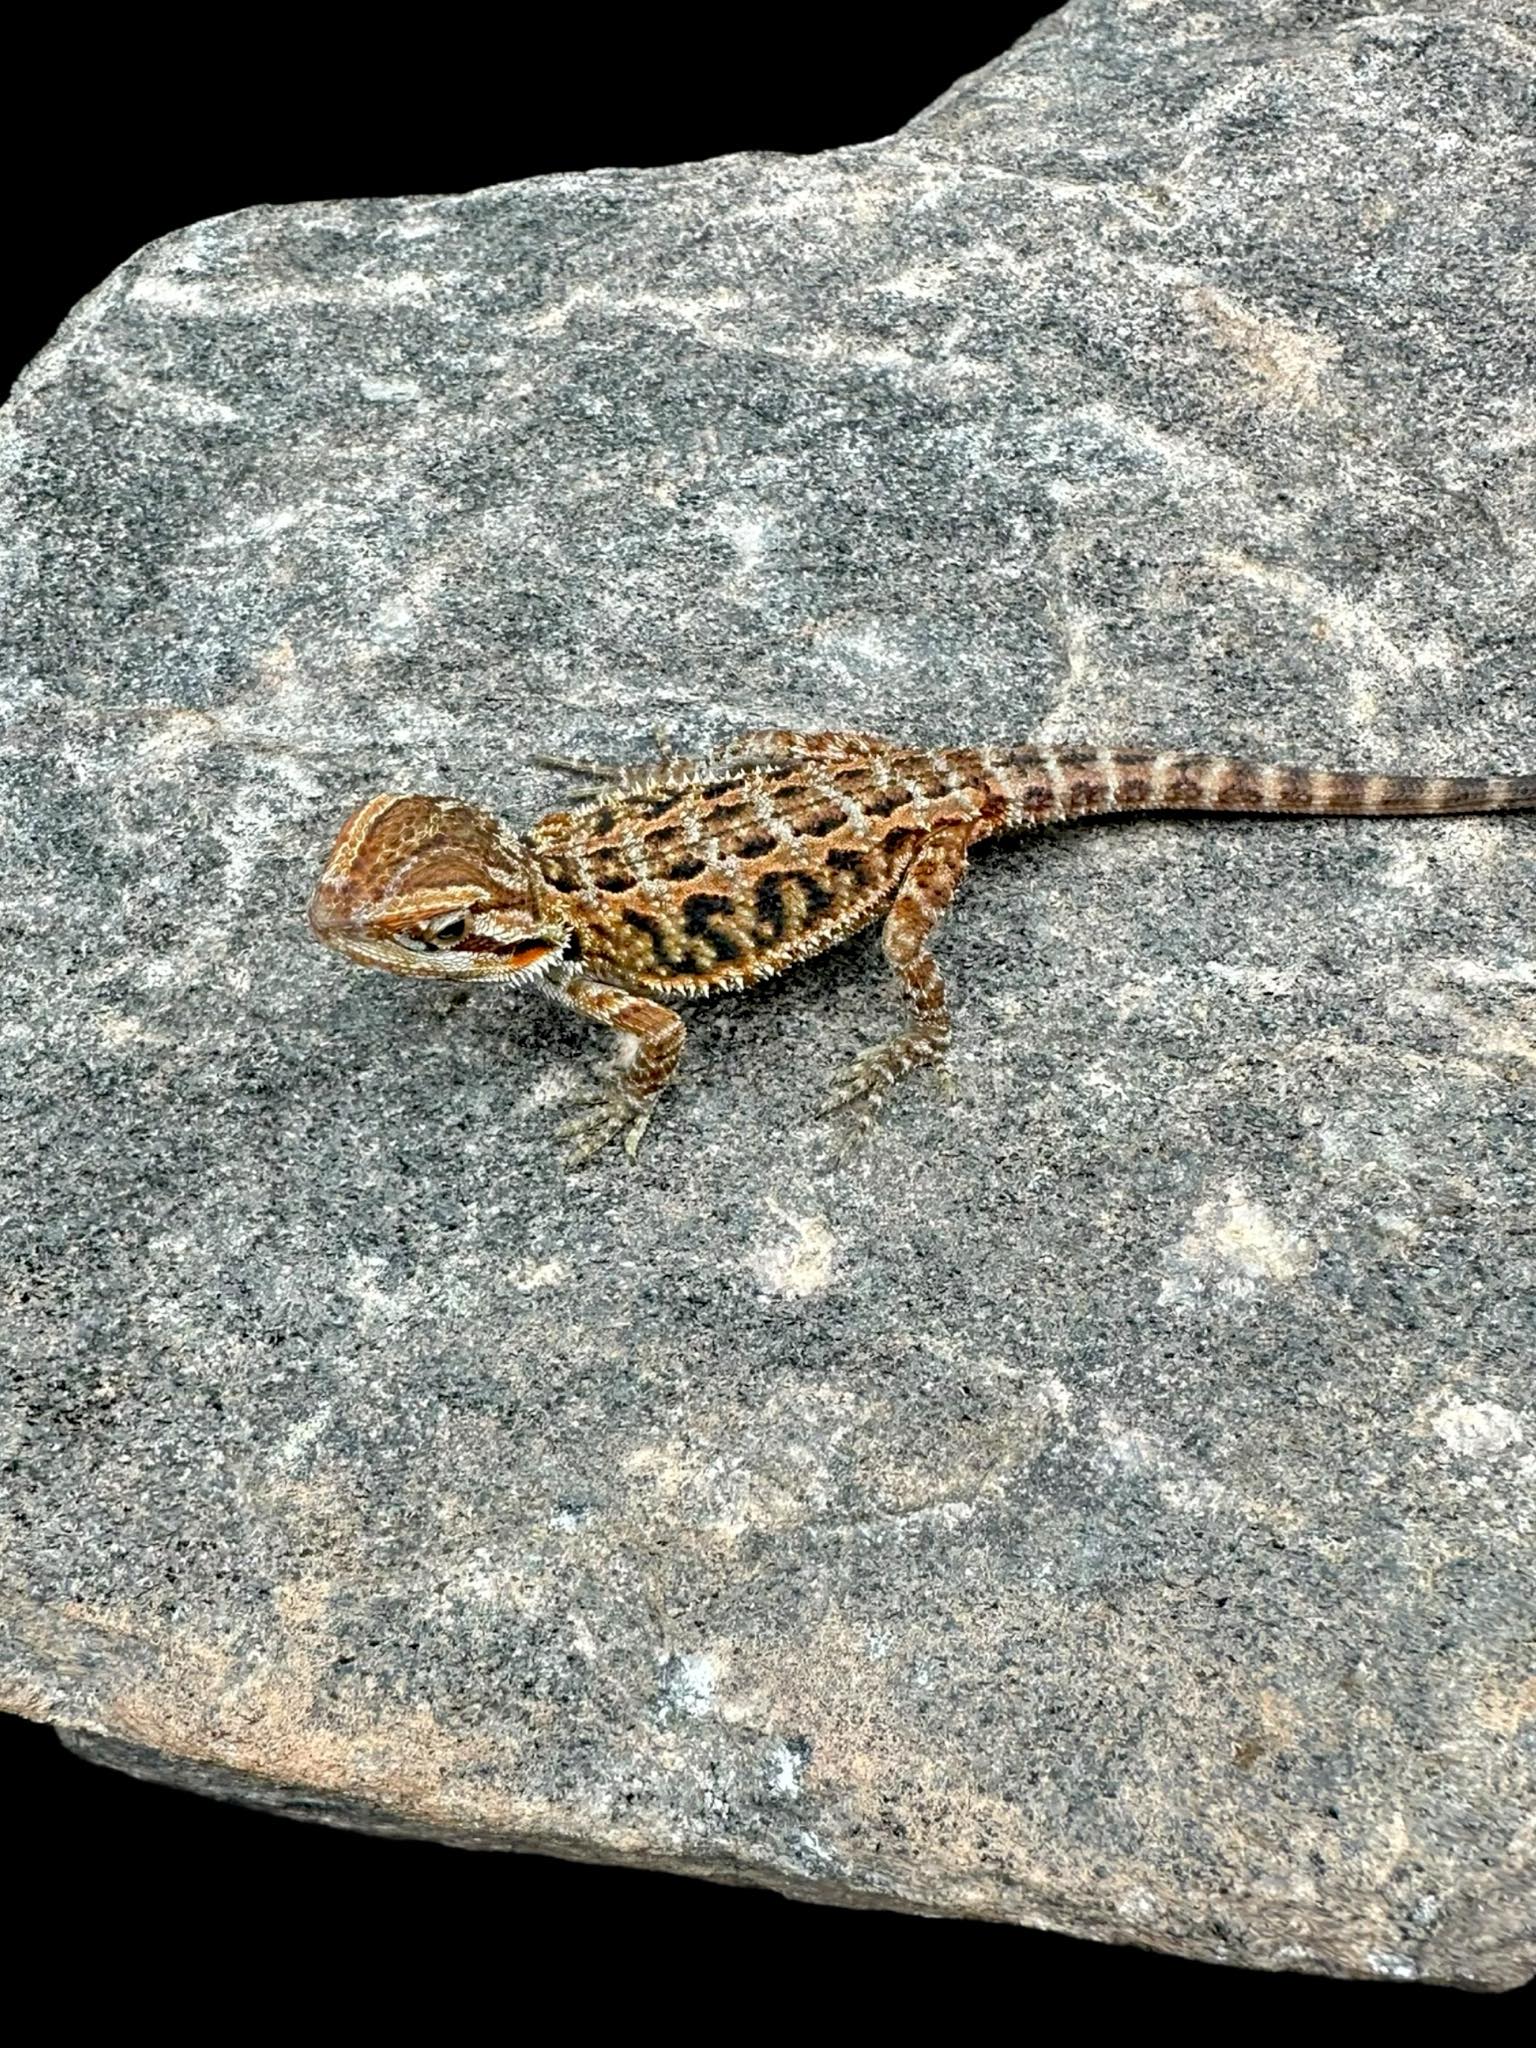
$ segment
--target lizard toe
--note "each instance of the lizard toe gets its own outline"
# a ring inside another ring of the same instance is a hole
[[[634,1161],[641,1138],[650,1120],[654,1105],[635,1097],[618,1084],[592,1090],[582,1099],[588,1105],[557,1126],[555,1136],[566,1144],[564,1163],[568,1171],[583,1166],[615,1138],[622,1137],[625,1154]]]

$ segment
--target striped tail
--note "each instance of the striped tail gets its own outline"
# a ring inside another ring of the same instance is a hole
[[[1014,784],[1013,803],[1020,822],[1065,819],[1125,811],[1180,811],[1327,816],[1451,815],[1536,809],[1536,774],[1470,777],[1423,776],[1324,770],[1263,764],[1227,756],[1148,751],[1045,749],[1020,746],[998,750],[997,763],[1004,780]]]

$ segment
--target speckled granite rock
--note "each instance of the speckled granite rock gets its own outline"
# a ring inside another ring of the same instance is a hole
[[[807,1113],[818,1084],[893,1008],[870,944],[696,1018],[689,1065],[638,1166],[561,1179],[548,1134],[595,1041],[544,1007],[351,973],[306,938],[304,898],[340,814],[381,786],[445,787],[524,815],[555,796],[538,750],[640,751],[658,721],[692,744],[759,722],[1182,743],[1377,766],[1478,769],[1536,764],[1531,11],[1473,0],[1387,14],[1339,0],[1080,0],[891,141],[827,155],[561,177],[464,196],[258,210],[186,228],[111,276],[27,374],[3,418],[4,1038],[9,1081],[0,1698],[109,1762],[351,1824],[707,1872],[819,1897],[997,1917],[1260,1965],[1509,1986],[1532,1970],[1536,835],[1529,821],[1303,826],[1161,822],[1046,836],[983,859],[941,948],[956,991],[958,1100],[912,1088],[861,1166],[830,1169]]]

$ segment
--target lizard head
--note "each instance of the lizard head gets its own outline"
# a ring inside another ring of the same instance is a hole
[[[556,962],[572,933],[551,902],[536,867],[517,839],[487,813],[454,799],[384,793],[352,813],[339,832],[310,903],[309,918],[315,936],[356,963],[407,975],[521,982],[534,980]]]

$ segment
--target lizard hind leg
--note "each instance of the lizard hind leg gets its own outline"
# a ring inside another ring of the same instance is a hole
[[[623,763],[551,754],[534,756],[534,766],[585,777],[587,785],[574,793],[577,802],[609,796],[668,794],[719,774],[736,774],[752,768],[776,766],[788,762],[831,758],[844,760],[878,753],[888,744],[873,735],[841,731],[804,734],[787,729],[754,730],[737,735],[711,756],[693,759],[676,754],[665,730],[658,727],[653,734],[657,754],[652,759]]]
[[[721,761],[734,767],[771,766],[791,762],[849,761],[862,760],[890,751],[890,743],[879,736],[851,730],[804,732],[783,728],[746,731],[729,740],[720,752]]]
[[[576,800],[618,795],[639,795],[668,792],[682,788],[697,777],[706,764],[677,755],[664,728],[657,727],[652,735],[656,749],[655,758],[623,763],[549,754],[534,756],[534,766],[585,777],[591,786],[576,791]]]
[[[919,1066],[935,1067],[947,1092],[948,1078],[942,1064],[951,1042],[951,1025],[942,977],[929,947],[930,936],[964,875],[971,825],[942,825],[931,832],[906,870],[882,930],[882,949],[901,980],[914,1018],[907,1028],[861,1055],[835,1081],[821,1102],[824,1115],[851,1109],[848,1141],[855,1143],[871,1129],[892,1086],[906,1073]]]

